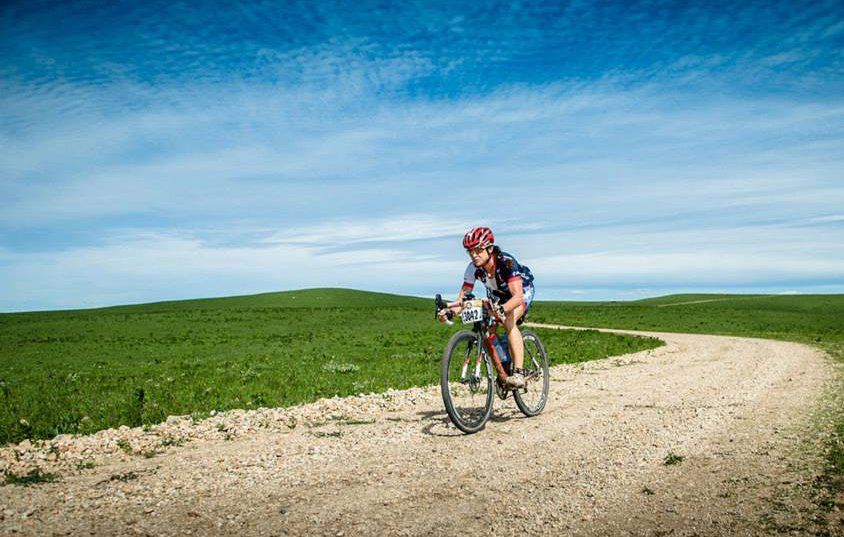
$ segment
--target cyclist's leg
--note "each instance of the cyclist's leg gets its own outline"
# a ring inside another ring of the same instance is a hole
[[[518,326],[518,322],[526,313],[532,302],[535,295],[535,287],[529,286],[524,293],[523,304],[519,306],[507,315],[504,324],[505,330],[508,336],[511,355],[513,359],[513,365],[517,368],[522,368],[524,359],[524,342]]]
[[[523,368],[524,348],[523,339],[518,326],[517,322],[525,312],[525,307],[523,303],[517,307],[506,315],[505,319],[503,324],[509,340],[509,345],[514,367],[519,368]]]

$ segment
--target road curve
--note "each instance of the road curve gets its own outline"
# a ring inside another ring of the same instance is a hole
[[[749,338],[612,330],[658,337],[667,343],[658,349],[586,363],[553,367],[550,401],[543,415],[524,419],[511,401],[496,400],[495,416],[484,431],[467,437],[448,424],[437,387],[396,392],[390,396],[403,404],[368,407],[365,415],[343,412],[346,399],[314,403],[311,408],[334,410],[324,424],[310,427],[271,422],[248,435],[192,441],[151,458],[132,456],[106,458],[94,468],[64,476],[59,482],[29,487],[0,486],[0,534],[145,535],[223,534],[228,535],[617,535],[761,535],[780,529],[805,530],[810,522],[806,492],[821,463],[810,423],[832,376],[832,367],[820,350],[794,343]],[[678,464],[665,465],[669,452],[683,458]],[[331,419],[355,414],[358,420]]]

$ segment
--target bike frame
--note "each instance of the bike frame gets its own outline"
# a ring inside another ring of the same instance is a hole
[[[485,311],[484,320],[475,323],[473,330],[479,337],[483,344],[485,349],[491,357],[498,374],[502,381],[506,380],[508,376],[504,368],[500,357],[497,352],[493,343],[493,338],[496,337],[496,327],[502,324],[496,319],[489,320]],[[475,368],[476,376],[480,376],[481,349],[479,347],[475,363]],[[472,358],[469,353],[463,363],[463,370],[462,372],[464,377]]]

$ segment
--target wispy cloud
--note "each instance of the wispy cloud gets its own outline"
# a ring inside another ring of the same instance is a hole
[[[260,241],[261,243],[299,245],[319,250],[353,249],[357,250],[373,243],[386,244],[393,248],[405,248],[407,243],[440,239],[457,243],[464,232],[477,225],[504,227],[511,233],[539,230],[543,227],[540,223],[523,222],[513,219],[492,218],[485,221],[463,217],[418,213],[410,213],[391,216],[333,219],[309,226],[292,227],[273,233]],[[353,253],[365,259],[365,254]]]

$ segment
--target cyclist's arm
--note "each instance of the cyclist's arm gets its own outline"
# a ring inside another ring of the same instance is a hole
[[[456,314],[459,314],[462,308],[461,305],[465,296],[466,292],[471,290],[472,286],[467,282],[465,280],[458,293],[457,299],[452,303],[454,305],[448,305],[446,309],[442,310],[439,314],[439,319],[441,322],[445,320],[445,312],[450,310]]]
[[[472,291],[474,287],[476,279],[475,278],[475,269],[473,264],[469,263],[465,272],[464,273],[463,283],[459,291],[456,301],[460,305],[462,303],[466,294],[467,293]]]
[[[455,313],[459,313],[461,309],[461,305],[464,299],[465,295],[468,291],[471,291],[472,287],[466,282],[464,282],[459,291],[455,303],[456,305],[451,307],[452,311],[455,311]]]
[[[456,300],[455,298],[455,302],[460,303],[462,303],[463,299],[465,295],[465,287],[461,287],[458,294]]]

